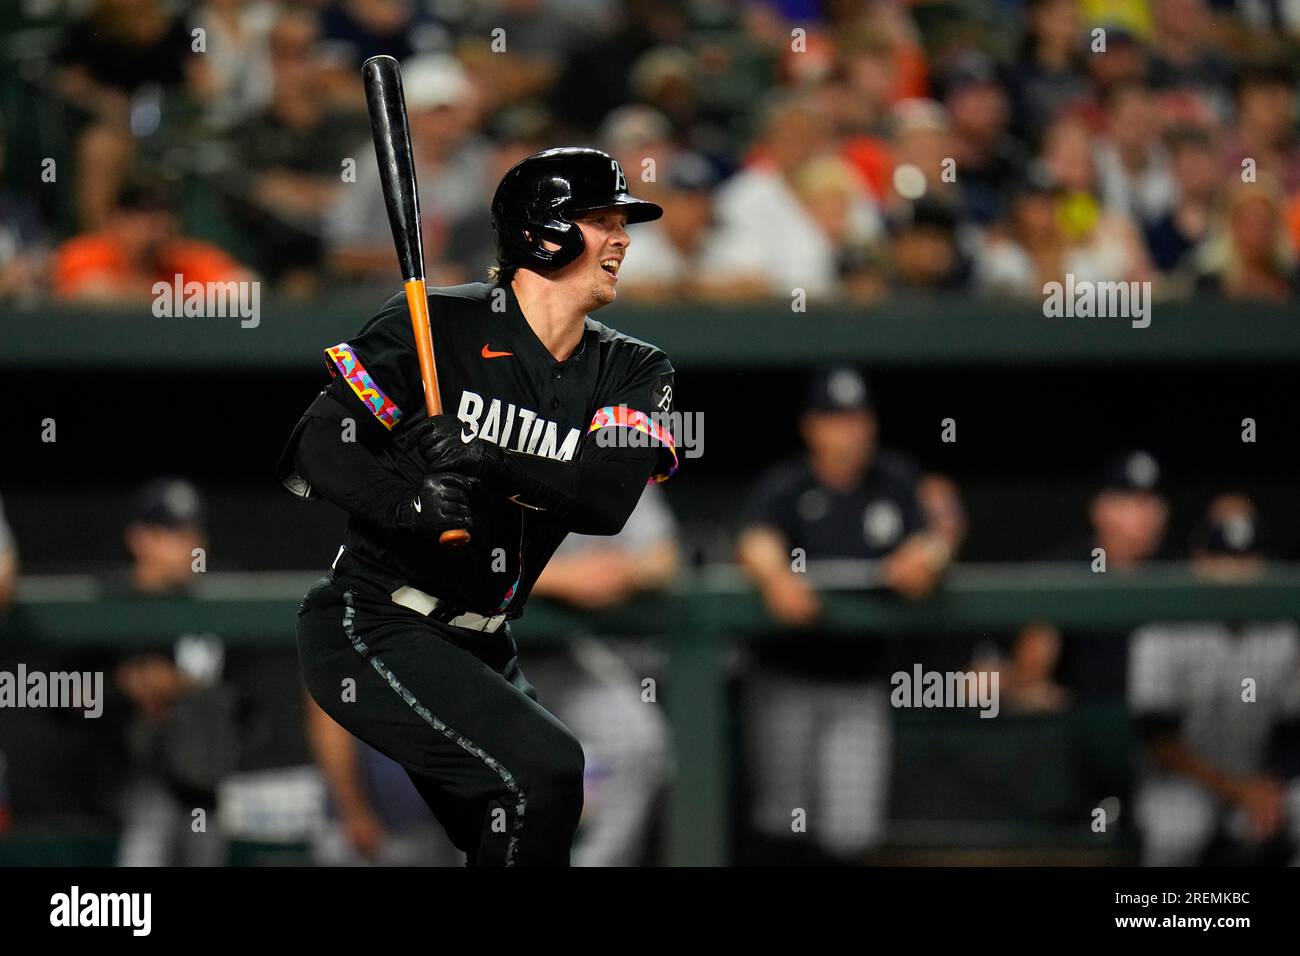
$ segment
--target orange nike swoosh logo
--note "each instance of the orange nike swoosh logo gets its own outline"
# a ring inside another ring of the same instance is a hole
[[[482,349],[481,354],[484,359],[488,359],[509,356],[513,356],[514,352],[504,351],[492,351],[489,346],[489,344],[485,344]]]

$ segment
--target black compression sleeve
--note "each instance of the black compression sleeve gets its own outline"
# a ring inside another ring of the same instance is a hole
[[[492,473],[483,476],[499,491],[522,505],[547,511],[572,532],[596,535],[613,535],[619,532],[634,509],[658,460],[658,448],[602,448],[594,443],[585,443],[576,461],[566,462],[509,451],[495,457]]]
[[[352,415],[351,411],[323,392],[313,405],[299,439],[294,458],[296,470],[324,497],[349,512],[388,530],[394,530],[397,504],[412,491],[411,482],[388,468],[378,459],[365,440],[344,441],[344,418]]]

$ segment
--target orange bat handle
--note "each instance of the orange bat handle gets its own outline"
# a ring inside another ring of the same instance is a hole
[[[404,281],[404,288],[412,324],[423,386],[427,413],[431,418],[441,414],[442,410],[432,343],[428,310],[426,282],[422,277]],[[464,529],[451,529],[441,533],[439,540],[440,545],[455,547],[465,546],[470,540],[470,532]]]

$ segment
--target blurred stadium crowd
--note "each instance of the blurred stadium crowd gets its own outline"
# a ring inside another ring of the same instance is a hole
[[[363,58],[383,52],[403,60],[421,187],[431,284],[481,280],[494,252],[485,203],[503,171],[528,152],[561,142],[598,144],[618,157],[645,195],[668,208],[662,222],[638,228],[622,287],[628,297],[731,300],[792,295],[864,303],[904,290],[957,290],[1035,298],[1049,280],[1152,281],[1157,298],[1211,294],[1278,301],[1292,296],[1300,237],[1300,142],[1296,134],[1295,68],[1300,9],[1285,0],[505,0],[469,4],[452,0],[32,0],[11,5],[4,54],[15,78],[2,103],[9,154],[0,207],[0,296],[124,302],[145,297],[154,278],[263,278],[282,294],[309,296],[343,284],[391,284],[391,255],[357,72]]]

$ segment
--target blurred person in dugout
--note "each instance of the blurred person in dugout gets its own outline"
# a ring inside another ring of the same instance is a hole
[[[853,367],[817,369],[810,381],[800,428],[808,453],[776,466],[761,478],[751,498],[738,542],[738,560],[757,585],[770,617],[785,629],[779,637],[753,644],[753,667],[744,698],[744,724],[754,827],[782,860],[857,861],[884,838],[893,743],[884,655],[872,635],[828,635],[818,630],[823,604],[801,561],[851,560],[878,562],[878,576],[865,567],[859,576],[864,587],[883,587],[912,600],[932,592],[964,535],[965,522],[955,487],[945,477],[924,477],[906,456],[878,447],[878,423],[864,379]],[[796,809],[804,809],[810,842],[792,829]]]
[[[1163,547],[1168,520],[1168,505],[1163,488],[1162,469],[1152,452],[1138,449],[1112,458],[1102,471],[1098,488],[1091,500],[1088,513],[1091,534],[1058,547],[1046,559],[1087,567],[1095,573],[1125,574],[1155,560],[1169,557]],[[1060,678],[1078,699],[1123,699],[1128,632],[1078,634],[1073,631],[1067,634],[1060,655]]]
[[[583,813],[573,852],[575,866],[632,866],[645,862],[647,842],[672,767],[669,727],[657,703],[641,697],[645,668],[635,668],[608,642],[588,633],[557,646],[531,646],[527,651],[530,679],[540,698],[580,740],[585,756]],[[347,733],[307,697],[308,736],[330,793],[329,819],[313,841],[316,862],[323,865],[457,865],[464,857],[453,847],[400,766]],[[533,594],[591,614],[619,607],[639,594],[664,589],[679,571],[678,527],[660,489],[653,485],[647,488],[620,534],[612,537],[569,535],[534,586]]]
[[[1142,839],[1142,863],[1154,866],[1287,863],[1300,866],[1300,763],[1297,759],[1297,739],[1300,735],[1300,630],[1294,620],[1242,620],[1154,623],[1136,631],[1129,651],[1129,702],[1144,746],[1136,802],[1137,823]],[[1192,569],[1209,583],[1224,585],[1251,580],[1264,565],[1257,542],[1258,515],[1248,497],[1229,493],[1215,498],[1192,543]]]
[[[1131,757],[1133,739],[1126,703],[1126,664],[1131,627],[1069,627],[1058,633],[1055,628],[1039,623],[1026,628],[1017,639],[1012,669],[1043,683],[1049,697],[1055,697],[1059,709],[1067,704],[1073,714],[1074,747],[1079,772],[1096,798],[1116,794],[1126,798],[1133,784]],[[1159,462],[1150,451],[1138,450],[1116,456],[1105,465],[1088,507],[1089,533],[1060,546],[1044,558],[1096,574],[1126,575],[1169,556],[1165,544],[1169,510]]]
[[[303,695],[307,738],[328,792],[328,810],[311,839],[314,863],[324,866],[350,866],[365,865],[402,866],[457,865],[458,853],[399,764],[352,736],[321,709],[308,693]]]
[[[122,822],[118,866],[223,865],[227,846],[216,822],[216,793],[219,782],[235,768],[238,746],[236,693],[222,678],[224,650],[220,640],[211,634],[147,635],[123,655],[112,672],[118,705],[108,726],[124,736],[117,742],[124,748],[125,776],[119,803]],[[106,580],[106,592],[146,599],[184,596],[194,587],[196,570],[206,567],[205,506],[195,486],[180,478],[159,478],[139,490],[124,538],[132,560],[127,570]]]

